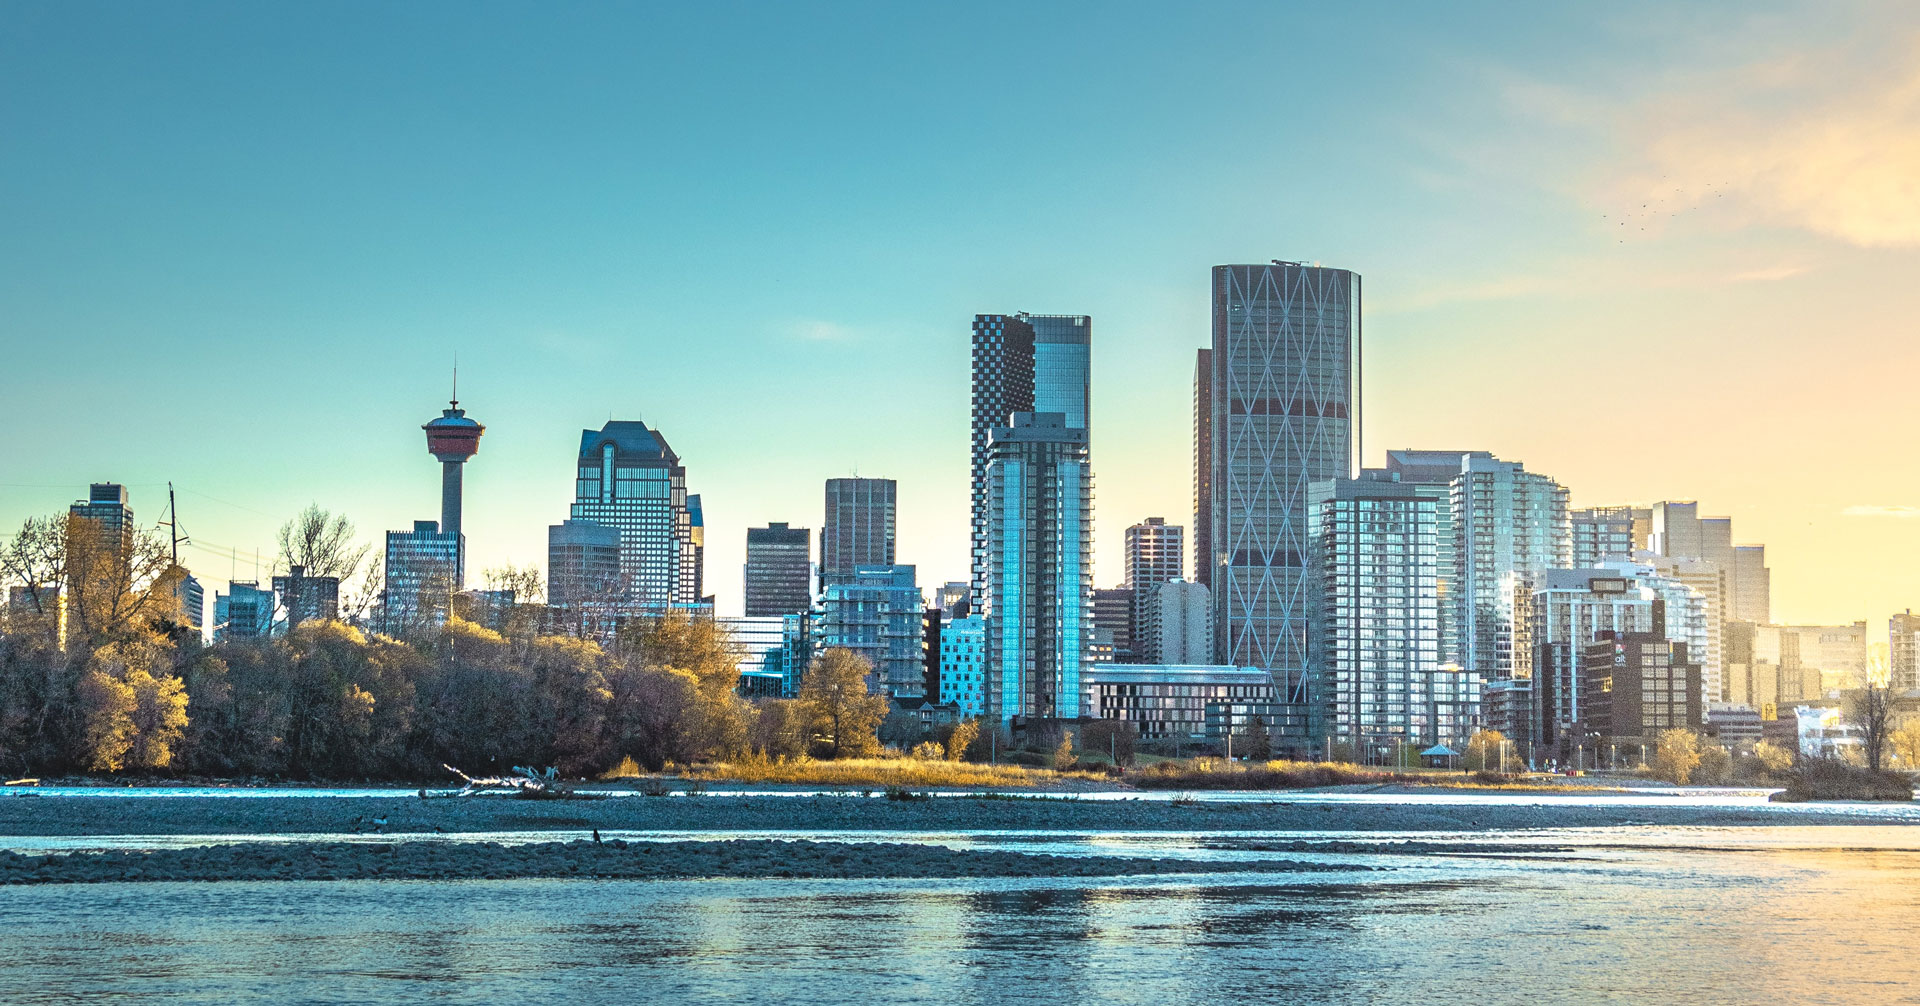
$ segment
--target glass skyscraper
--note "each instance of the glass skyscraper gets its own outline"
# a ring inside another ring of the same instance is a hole
[[[973,602],[977,609],[984,596],[987,572],[985,568],[988,530],[987,474],[993,430],[1007,426],[1013,413],[1061,413],[1067,429],[1088,430],[1090,411],[1090,381],[1091,319],[1085,315],[976,314],[972,333],[971,498],[971,546]]]
[[[1454,606],[1460,665],[1490,680],[1514,677],[1514,596],[1534,573],[1571,566],[1572,548],[1566,489],[1545,475],[1527,471],[1520,462],[1503,461],[1480,451],[1463,456],[1461,471],[1452,479],[1450,495],[1454,540]]]
[[[1212,270],[1211,377],[1203,382],[1210,393],[1209,447],[1211,463],[1209,528],[1200,535],[1223,562],[1211,571],[1216,663],[1266,669],[1282,702],[1305,702],[1310,604],[1314,591],[1306,574],[1309,544],[1307,493],[1312,482],[1351,477],[1354,463],[1361,325],[1361,279],[1350,271],[1276,261],[1267,265],[1221,265]]]
[[[1088,662],[1092,640],[1092,478],[1087,456],[1087,430],[1068,427],[1061,413],[1015,413],[1009,424],[993,431],[992,458],[987,471],[989,525],[984,613],[987,625],[987,714],[999,722],[1032,719],[1075,719],[1081,714],[1082,672]]]
[[[620,563],[627,603],[650,608],[699,603],[700,582],[695,567],[697,556],[684,467],[664,437],[640,421],[610,421],[599,431],[583,430],[578,459],[575,500],[570,517],[612,527],[620,534]]]
[[[878,565],[859,567],[851,579],[825,586],[814,610],[810,635],[815,657],[832,648],[844,648],[869,661],[873,667],[870,690],[895,697],[921,697],[925,686],[922,628],[925,601],[918,587],[916,569],[911,565]]]

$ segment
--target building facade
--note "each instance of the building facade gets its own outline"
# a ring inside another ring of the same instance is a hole
[[[661,434],[638,421],[609,421],[600,431],[582,430],[571,518],[613,527],[620,536],[623,601],[637,606],[663,609],[670,604],[698,604],[701,599],[684,465]]]
[[[877,693],[897,697],[922,697],[924,689],[922,638],[923,598],[917,584],[914,565],[859,566],[850,580],[825,585],[814,608],[810,639],[815,657],[830,649],[844,648],[869,661],[873,667],[870,688]]]
[[[894,565],[896,556],[897,481],[889,479],[853,477],[826,479],[820,561],[822,583],[840,582],[852,577],[854,570],[861,566]]]
[[[1315,591],[1307,574],[1308,537],[1307,492],[1310,483],[1351,476],[1355,454],[1361,314],[1361,277],[1349,271],[1278,261],[1270,264],[1217,266],[1212,270],[1210,547],[1224,558],[1211,575],[1216,663],[1266,669],[1282,701],[1307,702],[1308,612]]]
[[[332,576],[308,576],[301,565],[293,565],[288,574],[273,577],[271,583],[272,589],[285,616],[286,625],[290,628],[309,621],[330,621],[339,618],[339,578]]]
[[[1592,750],[1595,743],[1653,743],[1665,729],[1700,729],[1706,722],[1706,703],[1699,664],[1690,660],[1687,645],[1669,640],[1662,618],[1663,604],[1656,603],[1652,628],[1644,632],[1602,632],[1597,640],[1583,647],[1581,661],[1586,730],[1578,742]]]
[[[395,635],[446,623],[464,560],[464,536],[441,533],[436,521],[415,521],[412,531],[388,531],[385,535],[384,562],[385,583],[381,599],[381,620],[384,632]]]
[[[1009,425],[993,430],[993,456],[987,470],[989,525],[983,613],[987,619],[989,665],[987,713],[1001,723],[1033,719],[1076,719],[1080,714],[1081,678],[1092,640],[1092,482],[1087,450],[1087,430],[1068,427],[1064,413],[1015,413]]]
[[[1113,588],[1097,589],[1092,593],[1092,627],[1103,643],[1111,648],[1112,660],[1116,662],[1136,662],[1138,644],[1134,636],[1135,591],[1125,586]]]
[[[1916,616],[1909,610],[1891,617],[1889,624],[1889,687],[1896,692],[1905,692],[1920,689],[1920,616]]]
[[[1212,348],[1201,348],[1197,350],[1194,386],[1194,507],[1193,552],[1194,580],[1211,588],[1213,573],[1222,558],[1214,548],[1212,492],[1213,464]]]
[[[1112,663],[1091,668],[1085,681],[1087,715],[1097,719],[1132,723],[1143,742],[1223,743],[1228,735],[1244,737],[1254,718],[1259,716],[1272,734],[1282,733],[1289,724],[1274,721],[1285,717],[1289,707],[1277,700],[1271,676],[1261,669],[1213,665],[1153,665]]]
[[[746,533],[746,560],[743,573],[744,612],[747,617],[773,617],[808,612],[812,603],[811,529],[790,527],[785,523],[774,522],[763,528],[749,528]]]
[[[1140,657],[1137,662],[1179,666],[1204,664],[1212,649],[1211,594],[1205,585],[1184,580],[1170,580],[1153,587],[1156,597],[1149,610],[1154,615],[1148,627],[1144,645],[1135,644]]]
[[[267,637],[273,633],[276,601],[272,591],[261,588],[256,581],[232,581],[226,593],[216,592],[214,638],[218,641]]]
[[[986,712],[987,671],[986,660],[986,621],[981,615],[968,615],[955,618],[945,618],[940,632],[938,657],[939,701],[944,704],[957,705],[963,717],[980,717]]]
[[[1528,471],[1520,464],[1477,453],[1467,456],[1450,486],[1455,573],[1452,579],[1460,667],[1478,672],[1485,680],[1513,677],[1514,596],[1530,575],[1549,569],[1568,567],[1572,557],[1566,490],[1548,476]]]
[[[548,526],[548,600],[551,607],[573,609],[588,606],[612,606],[625,594],[621,571],[621,536],[618,529],[591,521],[569,519],[561,524]]]
[[[1636,540],[1636,509],[1628,506],[1608,506],[1575,510],[1570,514],[1571,568],[1592,568],[1609,561],[1630,561],[1635,552],[1647,548],[1644,540]]]

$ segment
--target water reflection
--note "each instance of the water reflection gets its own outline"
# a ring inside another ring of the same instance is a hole
[[[1005,881],[391,882],[102,885],[0,889],[0,1001],[35,1003],[142,996],[196,1004],[253,999],[324,1002],[709,1001],[1000,1003],[1005,1001],[1150,1003],[1209,1002],[1887,1002],[1909,995],[1917,970],[1907,935],[1920,904],[1920,853],[1755,846],[1699,852],[1647,847],[1578,850],[1563,861],[1403,858],[1389,874],[1342,872],[1285,879],[1242,874],[1194,879]]]

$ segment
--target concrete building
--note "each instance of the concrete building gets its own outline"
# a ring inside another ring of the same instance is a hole
[[[624,595],[624,583],[621,574],[621,536],[618,529],[591,521],[569,519],[561,524],[548,526],[548,601],[552,607],[572,609],[590,605],[612,606]]]
[[[714,598],[705,592],[704,573],[705,526],[702,498],[699,494],[687,494],[688,539],[687,559],[681,563],[681,581],[683,594],[693,599],[690,603],[712,609]]]
[[[1479,675],[1441,664],[1436,549],[1439,524],[1437,494],[1394,479],[1389,471],[1369,470],[1361,478],[1318,482],[1309,487],[1310,568],[1319,591],[1312,609],[1314,632],[1309,658],[1317,718],[1313,735],[1361,753],[1403,745],[1461,744],[1481,722]]]
[[[871,690],[894,697],[922,697],[924,690],[922,639],[924,600],[919,589],[914,565],[859,566],[850,580],[825,585],[814,608],[810,636],[814,658],[830,649],[845,648],[873,664]]]
[[[416,521],[411,531],[388,531],[385,535],[384,560],[384,587],[381,597],[381,623],[383,632],[396,636],[419,629],[444,624],[451,607],[464,559],[464,536],[441,533],[436,521]]]
[[[748,617],[773,617],[808,612],[813,600],[811,542],[811,529],[789,527],[786,523],[774,522],[763,528],[749,528],[746,533],[746,560],[743,572],[744,613]]]
[[[271,581],[272,590],[284,615],[286,627],[290,629],[304,622],[338,620],[340,578],[332,576],[308,576],[301,565],[293,565],[288,574],[273,577]]]
[[[1224,558],[1211,574],[1216,663],[1267,670],[1281,702],[1307,703],[1308,611],[1316,591],[1307,574],[1308,525],[1307,490],[1311,483],[1353,475],[1359,400],[1357,380],[1362,294],[1360,277],[1351,271],[1277,261],[1265,265],[1221,265],[1213,268],[1209,455],[1212,460],[1209,547]]]
[[[1122,586],[1117,588],[1097,589],[1092,594],[1092,626],[1104,645],[1111,647],[1112,661],[1127,663],[1137,661],[1139,642],[1134,638],[1135,592],[1131,587]]]
[[[1915,616],[1909,608],[1906,612],[1892,616],[1889,622],[1889,685],[1894,692],[1920,691],[1920,616]]]
[[[226,593],[216,592],[213,638],[218,641],[267,637],[273,633],[276,602],[273,591],[262,589],[256,581],[232,581]]]
[[[1064,413],[1014,413],[1009,425],[993,430],[991,461],[987,468],[989,526],[984,600],[989,660],[987,714],[1000,722],[1079,718],[1082,671],[1089,661],[1092,638],[1092,478],[1087,456],[1087,431],[1069,426]]]
[[[1659,575],[1686,585],[1701,597],[1705,615],[1705,636],[1691,653],[1701,667],[1708,702],[1726,702],[1723,648],[1732,602],[1728,570],[1719,563],[1703,559],[1673,558],[1650,552],[1640,552],[1635,558]]]
[[[825,480],[824,519],[821,535],[820,564],[822,583],[841,582],[851,578],[858,567],[892,565],[896,562],[897,482],[891,479],[850,477]]]
[[[1136,644],[1136,651],[1141,654],[1141,662],[1177,666],[1202,665],[1211,651],[1213,638],[1211,622],[1212,610],[1210,593],[1205,585],[1186,580],[1168,580],[1153,588],[1157,598],[1149,609],[1153,616],[1144,645]]]
[[[1024,313],[976,315],[972,326],[971,421],[971,538],[973,603],[978,611],[986,592],[988,535],[991,522],[987,470],[993,456],[993,431],[1008,426],[1015,413],[1058,413],[1065,428],[1087,432],[1090,413],[1090,317],[1083,315],[1031,315]]]
[[[1690,560],[1696,563],[1689,573],[1693,581],[1705,581],[1709,575],[1708,566],[1720,573],[1720,632],[1727,621],[1744,621],[1760,624],[1771,622],[1770,577],[1763,545],[1735,545],[1730,517],[1700,517],[1698,504],[1692,501],[1667,501],[1654,504],[1648,551],[1676,561]],[[1716,654],[1695,654],[1707,664],[1709,698],[1712,702],[1717,670]]]
[[[1845,625],[1766,625],[1757,628],[1755,648],[1758,659],[1769,660],[1782,666],[1783,678],[1798,686],[1794,700],[1809,701],[1821,698],[1824,694],[1859,687],[1868,679],[1868,644],[1865,620]]]
[[[136,528],[127,490],[123,485],[112,483],[90,483],[87,499],[75,502],[68,508],[71,515],[88,521],[97,530],[102,547],[116,553],[123,553],[130,547]]]
[[[661,434],[638,421],[610,421],[599,431],[583,430],[578,455],[575,499],[569,516],[613,528],[619,533],[624,601],[637,607],[662,609],[671,604],[700,604],[701,596],[685,466]]]
[[[1163,518],[1153,517],[1127,528],[1125,534],[1123,586],[1132,591],[1132,608],[1127,635],[1134,643],[1135,656],[1119,657],[1121,661],[1154,662],[1142,656],[1156,649],[1159,643],[1159,615],[1157,609],[1162,584],[1183,579],[1185,538],[1183,527],[1167,524]],[[1201,658],[1200,663],[1209,660],[1209,656]]]

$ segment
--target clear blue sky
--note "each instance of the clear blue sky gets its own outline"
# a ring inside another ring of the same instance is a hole
[[[578,430],[615,418],[644,418],[679,449],[708,510],[708,583],[736,611],[744,526],[777,519],[818,527],[822,479],[855,471],[901,480],[901,555],[931,585],[965,573],[967,322],[981,310],[1093,314],[1100,583],[1118,580],[1120,529],[1148,515],[1190,519],[1191,351],[1207,339],[1206,270],[1216,263],[1296,257],[1354,269],[1367,278],[1369,446],[1483,447],[1560,477],[1582,504],[1694,497],[1772,548],[1779,619],[1875,620],[1918,599],[1914,476],[1875,469],[1905,444],[1904,415],[1856,404],[1897,395],[1914,362],[1911,285],[1920,215],[1899,182],[1920,159],[1909,81],[1916,18],[1898,6],[1668,5],[918,4],[4,4],[0,14],[0,521],[58,509],[96,479],[131,483],[142,520],[161,516],[160,482],[182,486],[184,524],[202,543],[250,552],[309,499],[349,514],[368,537],[436,514],[437,476],[417,427],[440,408],[457,352],[462,403],[490,429],[467,475],[471,566],[543,563],[545,526],[565,517]],[[230,562],[194,552],[203,579],[225,581]],[[1886,188],[1865,207],[1818,193]]]

